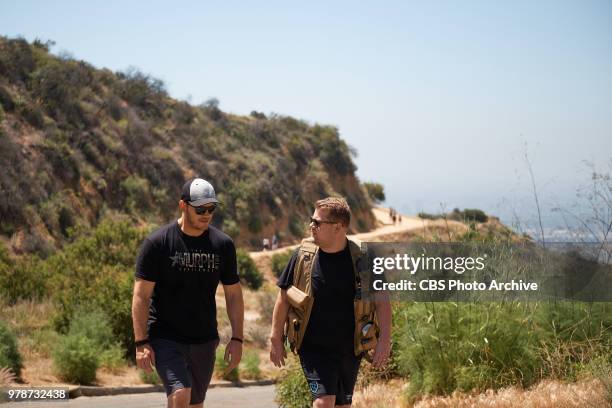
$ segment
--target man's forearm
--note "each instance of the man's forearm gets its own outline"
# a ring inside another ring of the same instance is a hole
[[[240,290],[232,294],[227,297],[226,301],[226,305],[228,316],[232,330],[232,337],[236,337],[242,339],[244,338],[243,332],[244,310],[244,304],[243,300],[242,291]]]
[[[143,299],[134,295],[132,303],[132,316],[134,332],[135,340],[140,340],[144,339],[148,337],[147,328],[147,322],[149,314],[149,303]]]
[[[289,308],[289,304],[287,299],[285,290],[281,290],[279,294],[275,303],[273,313],[271,334],[270,337],[274,339],[281,339],[283,335],[284,329],[284,324],[286,320]]]
[[[380,338],[386,340],[390,339],[391,335],[391,323],[392,319],[391,306],[388,299],[380,299],[376,301],[376,312],[380,329]]]

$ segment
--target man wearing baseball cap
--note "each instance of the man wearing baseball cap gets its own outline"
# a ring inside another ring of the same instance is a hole
[[[219,281],[223,284],[227,310],[232,329],[232,337],[225,350],[225,359],[229,362],[227,372],[238,366],[242,353],[244,306],[237,270],[235,246],[231,238],[210,224],[218,202],[213,186],[204,179],[194,178],[184,184],[179,205],[181,217],[155,231],[144,240],[137,259],[132,307],[132,312],[136,349],[136,359],[138,367],[148,372],[155,368],[164,385],[168,399],[168,408],[202,407],[214,368],[215,352],[219,339],[217,328],[215,294]]]

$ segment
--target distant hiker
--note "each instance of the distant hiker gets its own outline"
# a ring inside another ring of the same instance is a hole
[[[278,248],[278,243],[279,245],[277,234],[276,236],[276,232],[272,237],[272,248],[273,250]]]
[[[219,341],[217,328],[215,294],[220,280],[223,285],[228,315],[232,329],[232,336],[225,350],[225,359],[228,363],[228,371],[239,365],[242,353],[244,307],[242,293],[238,277],[235,246],[231,238],[210,224],[218,202],[212,185],[202,178],[194,178],[184,184],[178,205],[181,213],[180,218],[156,230],[143,241],[137,260],[132,305],[132,313],[136,350],[136,366],[150,373],[154,366],[164,385],[167,396],[167,406],[173,408],[202,407],[214,368],[215,354]]]
[[[402,218],[401,214],[398,214],[399,225],[400,224],[402,223]]]
[[[396,217],[395,212],[392,217],[393,224],[397,223],[396,222]]]
[[[270,248],[270,242],[268,238],[263,238],[262,242],[263,250],[264,251],[269,250]]]
[[[351,214],[346,199],[330,197],[316,202],[310,225],[312,238],[304,241],[295,252],[276,283],[281,289],[274,306],[271,339],[270,358],[276,367],[284,366],[286,355],[282,338],[286,336],[292,350],[299,354],[301,365],[313,398],[313,407],[321,408],[350,405],[361,359],[369,351],[373,351],[373,364],[378,367],[387,361],[390,351],[391,308],[387,300],[365,300],[362,296],[359,264],[363,265],[360,245],[347,237]]]

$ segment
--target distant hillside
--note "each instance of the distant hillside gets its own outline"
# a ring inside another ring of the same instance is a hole
[[[346,197],[355,214],[351,231],[364,231],[374,226],[370,200],[356,176],[351,150],[332,126],[310,125],[294,118],[253,112],[248,116],[231,115],[220,110],[215,99],[197,107],[169,97],[162,82],[134,70],[118,73],[94,68],[86,62],[51,55],[45,43],[0,37],[0,238],[17,253],[50,252],[68,239],[72,227],[90,228],[108,215],[127,214],[137,223],[162,223],[176,216],[180,187],[186,178],[197,175],[212,181],[223,204],[214,221],[242,245],[258,247],[262,237],[278,232],[284,242],[294,242],[301,238],[314,201],[326,195],[338,194]]]

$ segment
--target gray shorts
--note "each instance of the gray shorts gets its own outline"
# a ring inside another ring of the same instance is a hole
[[[155,362],[157,372],[164,385],[167,396],[178,390],[185,388],[191,388],[191,399],[190,404],[198,404],[204,401],[207,389],[211,381],[215,360],[215,352],[219,342],[218,338],[202,344],[186,344],[166,339],[155,338],[151,340],[151,345],[155,354]]]

